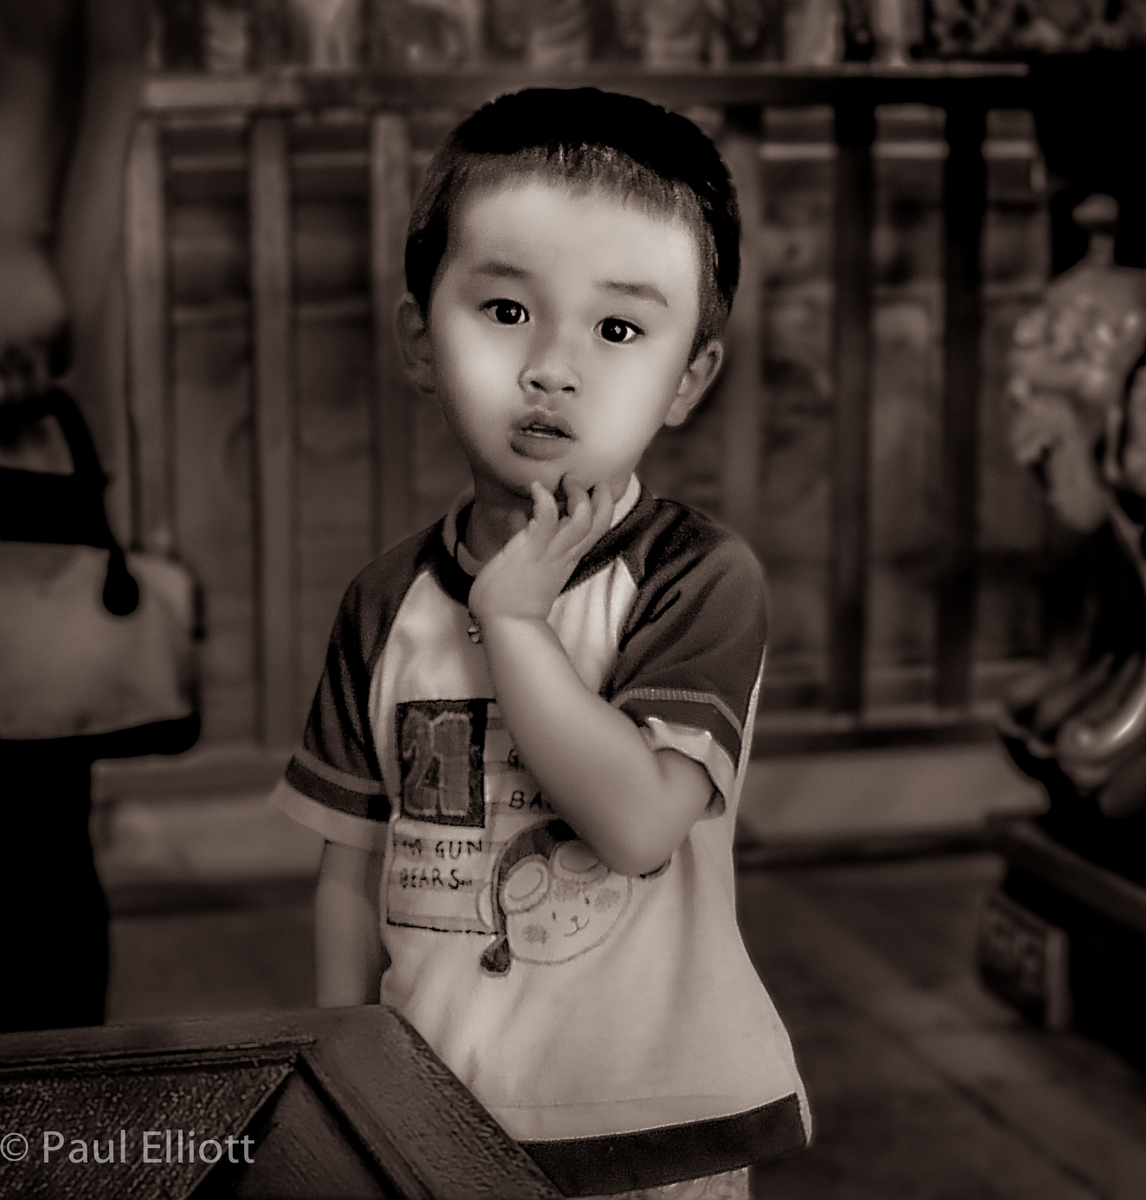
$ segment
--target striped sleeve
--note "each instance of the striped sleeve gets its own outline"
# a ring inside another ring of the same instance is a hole
[[[722,799],[732,795],[744,747],[751,737],[750,723],[763,664],[767,628],[763,576],[758,560],[744,544],[709,522],[691,514],[665,533],[650,559],[620,641],[617,659],[604,695],[642,727],[647,741],[654,749],[672,748],[703,764]]]
[[[391,811],[369,715],[370,682],[396,611],[418,570],[425,534],[400,546],[362,571],[345,593],[330,636],[323,670],[301,741],[271,799],[277,807],[328,840],[365,849],[382,848]]]

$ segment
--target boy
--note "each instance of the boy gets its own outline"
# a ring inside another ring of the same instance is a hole
[[[414,382],[436,396],[472,467],[473,488],[440,523],[369,565],[346,593],[304,739],[276,795],[280,806],[327,837],[316,904],[319,1004],[388,1003],[398,1008],[566,1195],[747,1196],[747,1164],[805,1145],[805,1107],[787,1036],[747,957],[736,926],[731,846],[739,784],[746,761],[764,650],[763,580],[752,553],[704,517],[644,492],[632,472],[658,427],[682,423],[718,372],[720,336],[738,278],[738,219],[730,179],[713,145],[692,123],[640,100],[595,91],[531,90],[500,98],[461,123],[432,162],[411,220],[399,333]]]

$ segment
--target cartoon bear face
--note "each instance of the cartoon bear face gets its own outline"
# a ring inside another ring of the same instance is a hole
[[[601,944],[626,911],[631,895],[631,879],[611,872],[582,841],[564,841],[555,846],[547,859],[537,854],[520,859],[504,879],[499,899],[504,913],[510,952],[514,960],[539,964],[563,963]]]

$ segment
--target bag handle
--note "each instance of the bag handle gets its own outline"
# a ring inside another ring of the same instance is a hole
[[[12,441],[21,429],[48,416],[54,417],[64,436],[73,462],[73,474],[65,476],[0,467],[0,537],[10,540],[54,542],[62,544],[85,544],[108,550],[110,556],[101,599],[107,612],[123,617],[135,611],[139,602],[139,586],[127,568],[125,555],[107,521],[103,495],[108,480],[101,467],[93,439],[81,413],[71,395],[56,385],[43,394],[22,401],[0,404],[0,441]]]
[[[67,443],[76,475],[98,483],[101,488],[106,482],[90,432],[73,398],[61,388],[54,386],[44,393],[19,401],[6,403],[0,406],[0,440],[12,440],[23,428],[49,416],[54,417],[59,425]]]

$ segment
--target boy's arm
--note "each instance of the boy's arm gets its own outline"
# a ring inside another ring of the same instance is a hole
[[[481,619],[495,693],[522,760],[535,775],[556,810],[611,869],[630,876],[654,871],[672,855],[704,812],[714,788],[703,766],[672,749],[651,750],[634,721],[583,685],[554,632],[543,619],[508,616]]]
[[[379,853],[327,841],[323,853],[315,904],[316,1002],[319,1007],[351,1006],[378,1002],[381,974],[387,964],[379,933],[378,901],[382,859]]]
[[[702,766],[674,750],[651,750],[635,722],[584,685],[546,619],[553,602],[582,556],[607,530],[613,506],[605,488],[597,489],[591,502],[577,485],[566,485],[570,516],[560,521],[553,497],[537,484],[534,488],[534,519],[484,567],[471,592],[470,605],[480,624],[494,691],[521,758],[534,774],[557,811],[612,869],[630,875],[652,872],[671,856],[708,805],[714,786]]]

